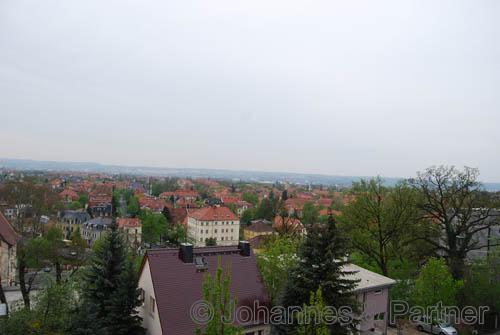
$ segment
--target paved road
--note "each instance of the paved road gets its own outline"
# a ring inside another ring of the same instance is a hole
[[[5,293],[6,299],[10,309],[19,304],[22,304],[22,295],[20,289],[15,289],[17,290],[9,290],[5,291]],[[38,293],[38,291],[32,289],[30,293],[30,297],[33,299]]]

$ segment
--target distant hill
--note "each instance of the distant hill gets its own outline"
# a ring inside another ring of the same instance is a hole
[[[370,176],[365,177],[357,176],[342,176],[280,172],[239,171],[216,169],[172,168],[163,168],[130,166],[108,165],[91,162],[75,162],[41,161],[33,160],[0,158],[0,168],[23,170],[58,171],[119,174],[162,176],[167,176],[222,179],[272,183],[278,181],[287,181],[293,183],[306,185],[311,184],[336,185],[342,187],[350,186],[354,181],[358,181],[362,178],[369,178]],[[484,183],[484,187],[490,191],[500,191],[500,183]],[[402,178],[383,177],[387,185],[393,185],[398,182]]]

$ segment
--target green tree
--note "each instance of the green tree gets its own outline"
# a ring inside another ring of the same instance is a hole
[[[142,232],[142,238],[144,242],[149,243],[154,243],[161,242],[167,231],[167,221],[164,215],[159,213],[154,213],[148,210],[141,212]]]
[[[2,325],[0,320],[0,333],[12,335],[39,334],[69,334],[69,326],[71,318],[71,312],[75,307],[76,296],[74,286],[75,282],[63,282],[59,284],[55,283],[51,283],[39,293],[35,299],[35,307],[31,310],[24,308],[13,311]]]
[[[71,239],[71,243],[70,247],[71,255],[71,264],[75,267],[73,271],[74,273],[78,268],[78,267],[85,263],[87,258],[86,252],[87,242],[81,235],[80,228],[78,227],[72,232]]]
[[[214,277],[209,273],[206,274],[203,284],[203,295],[204,299],[211,307],[213,314],[213,316],[210,321],[206,324],[203,334],[206,335],[236,335],[242,333],[240,329],[227,321],[232,319],[237,300],[230,295],[231,274],[229,267],[224,271],[222,267],[220,255],[218,258],[218,265],[216,273]],[[197,333],[202,333],[199,329]]]
[[[31,302],[30,293],[34,282],[41,268],[46,264],[46,260],[48,256],[48,251],[50,247],[49,243],[46,238],[38,237],[37,238],[19,242],[23,244],[21,248],[18,244],[18,248],[17,254],[18,268],[24,269],[19,274],[19,278],[20,290],[23,297],[24,305],[28,311],[31,307]],[[28,268],[33,271],[30,276],[26,277],[26,273]]]
[[[403,183],[398,184],[393,188],[385,187],[384,182],[380,177],[369,180],[363,180],[354,184],[353,191],[357,199],[344,208],[341,220],[346,231],[351,238],[352,246],[372,262],[376,264],[379,270],[383,275],[388,276],[390,261],[395,260],[403,260],[403,256],[409,256],[411,249],[411,243],[415,241],[414,236],[418,213],[416,206],[416,195],[414,190]],[[426,245],[421,243],[421,247]]]
[[[261,219],[266,219],[272,221],[274,216],[274,211],[273,204],[269,198],[264,198],[259,205],[256,210],[256,218]]]
[[[73,210],[77,210],[83,208],[82,204],[78,201],[74,201],[67,205],[68,209]]]
[[[441,317],[442,310],[438,310],[440,306],[454,306],[458,303],[456,299],[458,291],[462,286],[463,282],[454,280],[446,263],[442,258],[430,258],[427,264],[422,269],[418,277],[415,282],[415,286],[412,295],[414,304],[426,309],[432,306],[436,306],[436,315],[426,315],[434,322],[438,321]],[[437,303],[443,303],[441,305]]]
[[[321,313],[324,313],[326,307],[323,300],[321,288],[315,292],[311,292],[310,296],[309,305],[304,304],[303,311],[299,313],[298,318],[299,325],[297,333],[299,335],[329,335],[330,331],[328,327],[328,320],[325,320],[325,316]]]
[[[481,185],[478,180],[479,173],[477,169],[465,167],[463,171],[458,170],[454,167],[441,166],[428,168],[424,173],[418,173],[417,178],[411,180],[411,184],[420,194],[418,205],[422,213],[422,223],[432,229],[434,233],[421,235],[420,238],[433,246],[436,250],[441,252],[445,255],[454,279],[462,279],[465,267],[465,261],[467,254],[471,251],[485,248],[489,242],[478,242],[474,236],[485,232],[497,223],[491,217],[491,210],[487,208],[481,208],[484,198],[481,191]]]
[[[56,279],[57,283],[60,283],[62,278],[62,265],[64,261],[63,253],[65,245],[63,241],[64,234],[61,229],[57,226],[52,226],[44,237],[47,242],[47,249],[46,254],[48,258],[55,267],[56,271]]]
[[[182,243],[187,241],[187,236],[185,227],[181,224],[174,224],[168,226],[165,237],[167,242],[171,245],[174,246],[179,246],[181,242]]]
[[[40,220],[40,215],[45,215],[56,214],[58,210],[62,210],[63,208],[58,194],[47,185],[39,184],[37,180],[28,177],[21,181],[10,181],[2,185],[0,189],[0,199],[12,207],[20,206],[18,215],[12,222],[14,227],[21,237],[17,244],[17,269],[20,288],[25,306],[28,310],[30,307],[30,292],[32,284],[37,272],[44,263],[38,262],[43,254],[37,255],[31,252],[36,247],[40,247],[42,241],[38,240],[32,244],[31,241],[35,239],[43,233],[43,226]],[[28,267],[34,270],[34,274],[26,278]]]
[[[133,197],[130,197],[127,208],[128,213],[133,216],[136,216],[140,214],[140,207],[138,198],[135,196],[131,196]]]
[[[217,242],[215,238],[211,237],[210,237],[205,240],[205,245],[208,246],[216,246],[217,244]]]
[[[286,284],[287,278],[289,271],[297,265],[299,259],[297,255],[298,248],[300,241],[298,238],[287,235],[278,235],[270,238],[266,243],[263,252],[258,254],[257,261],[263,280],[269,295],[272,302],[276,304],[279,296]]]
[[[313,204],[314,203],[307,201],[304,205],[302,211],[302,217],[301,222],[306,225],[311,225],[318,222],[319,216],[319,211],[318,207]]]
[[[357,285],[357,281],[351,277],[353,272],[346,270],[348,250],[348,242],[336,225],[334,219],[330,216],[328,224],[324,225],[316,224],[309,228],[308,233],[298,251],[299,262],[290,272],[286,286],[280,300],[280,305],[286,308],[292,306],[307,304],[310,298],[310,292],[315,292],[320,288],[323,293],[324,304],[340,310],[349,307],[354,314],[359,310],[353,291]],[[356,320],[349,320],[348,324],[338,322],[329,326],[330,334],[345,334],[355,330]],[[293,334],[299,325],[295,322],[288,325],[274,325],[275,331],[279,334]]]
[[[77,311],[76,316],[72,325],[71,334],[97,334],[102,335],[129,334],[145,334],[145,330],[140,325],[142,320],[137,314],[136,308],[140,306],[140,293],[137,287],[137,276],[130,261],[127,257],[126,248],[120,235],[113,224],[112,230],[102,238],[100,242],[95,246],[94,254],[89,267],[84,274],[81,295],[82,302]]]
[[[246,225],[250,224],[251,221],[255,219],[255,210],[251,208],[245,210],[242,214],[240,221],[242,224],[246,224]]]
[[[285,190],[283,190],[281,198],[282,201],[286,201],[288,198],[288,192],[285,188]]]
[[[71,239],[71,246],[73,250],[79,252],[83,253],[87,245],[86,241],[81,235],[80,227],[78,227],[72,232]]]
[[[236,216],[237,214],[237,209],[236,204],[232,203],[231,203],[226,206],[229,208]]]
[[[256,194],[253,192],[244,192],[242,198],[243,200],[248,202],[254,205],[255,206],[257,206],[259,201],[258,198],[257,194]]]
[[[89,199],[87,195],[83,194],[84,195],[80,195],[79,198],[78,202],[80,203],[82,208],[84,208],[88,203]]]
[[[490,307],[490,311],[494,313],[500,313],[500,248],[496,248],[498,249],[490,253],[489,257],[475,261],[470,267],[466,273],[464,284],[464,290],[463,294],[466,304],[478,307],[482,306],[486,306]]]

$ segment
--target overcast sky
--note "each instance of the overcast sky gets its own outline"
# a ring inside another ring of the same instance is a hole
[[[355,175],[411,176],[430,165],[446,164],[479,167],[483,181],[500,181],[500,1],[410,1],[396,0],[392,1],[190,0],[122,1],[84,0],[78,1],[0,0],[0,157],[109,163],[114,164],[171,167],[214,168]]]

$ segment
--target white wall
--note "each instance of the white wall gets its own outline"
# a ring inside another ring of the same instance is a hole
[[[195,246],[205,246],[205,238],[215,238],[217,241],[217,245],[221,245],[225,246],[232,245],[237,245],[239,241],[239,234],[240,224],[239,220],[227,221],[199,221],[188,216],[188,236],[195,241]],[[224,236],[224,240],[220,239]]]
[[[143,305],[139,309],[139,314],[143,319],[142,326],[147,329],[147,335],[162,335],[161,325],[160,323],[157,305],[156,302],[149,264],[147,260],[140,275],[139,282],[139,287],[145,291],[145,297]],[[150,296],[155,300],[154,313],[151,313]]]

